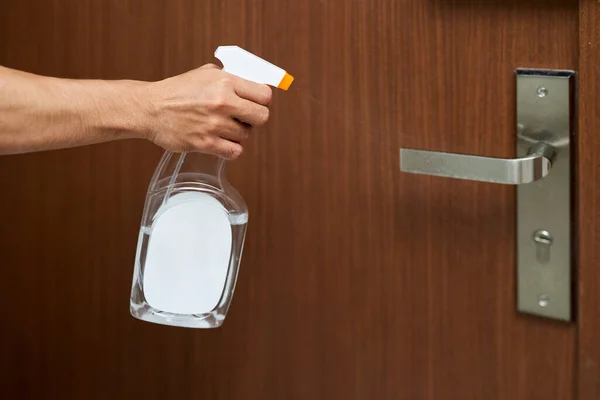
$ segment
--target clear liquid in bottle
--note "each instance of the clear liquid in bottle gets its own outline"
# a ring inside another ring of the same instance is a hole
[[[233,294],[240,264],[248,219],[247,206],[237,191],[227,182],[224,172],[225,161],[217,157],[205,154],[175,154],[167,152],[157,167],[148,192],[138,240],[130,305],[131,312],[134,317],[149,322],[182,327],[203,328],[214,328],[221,325],[227,313]]]

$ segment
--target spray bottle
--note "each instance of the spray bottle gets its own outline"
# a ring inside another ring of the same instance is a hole
[[[174,326],[194,328],[215,328],[221,326],[226,316],[234,292],[242,254],[248,220],[248,208],[241,195],[227,180],[225,174],[225,160],[216,156],[198,153],[178,154],[166,151],[161,159],[150,182],[146,198],[138,241],[130,303],[131,314],[136,318],[149,322]],[[294,78],[284,70],[236,46],[220,46],[215,52],[215,56],[223,65],[223,71],[251,81],[287,90]]]

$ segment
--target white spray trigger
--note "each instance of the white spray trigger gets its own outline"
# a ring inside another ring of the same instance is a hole
[[[293,76],[288,73],[283,69],[243,49],[237,46],[219,46],[214,53],[215,57],[220,60],[223,65],[223,71],[227,72],[247,80],[262,84],[265,84],[285,90],[289,88],[294,79]]]

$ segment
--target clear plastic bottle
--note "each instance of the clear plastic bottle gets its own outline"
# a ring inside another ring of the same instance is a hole
[[[184,327],[211,328],[220,326],[225,317],[233,295],[242,254],[248,219],[248,210],[245,202],[237,190],[230,185],[225,176],[225,160],[206,154],[175,154],[167,151],[163,156],[150,183],[139,234],[131,299],[131,312],[134,317],[150,322]]]
[[[223,323],[232,300],[240,265],[248,220],[248,209],[241,195],[228,182],[225,175],[225,160],[215,156],[199,153],[177,154],[166,151],[155,171],[149,186],[140,227],[129,309],[134,317],[149,322],[174,326],[194,328],[217,328]],[[246,79],[287,90],[294,78],[285,71],[236,46],[220,46],[214,54],[224,65],[223,70]]]

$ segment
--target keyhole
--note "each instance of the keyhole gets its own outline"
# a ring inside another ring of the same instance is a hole
[[[546,265],[550,260],[550,248],[552,244],[553,240],[552,236],[548,231],[544,230],[536,230],[533,235],[533,240],[536,247],[536,258],[539,264]]]

